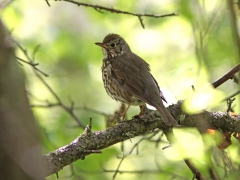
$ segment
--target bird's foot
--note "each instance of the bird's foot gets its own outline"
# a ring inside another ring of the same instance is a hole
[[[134,116],[131,118],[141,119],[145,118],[145,115],[140,113],[140,114]]]

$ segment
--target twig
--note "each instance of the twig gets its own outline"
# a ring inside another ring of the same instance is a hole
[[[228,97],[221,101],[225,101],[231,98],[232,98],[240,93],[240,90],[238,90],[238,91],[234,93]]]
[[[194,176],[193,177],[192,179],[194,180],[196,178],[198,180],[206,180],[201,173],[195,166],[193,163],[191,163],[189,159],[184,159],[184,161],[189,168],[192,172]]]
[[[91,111],[91,112],[105,116],[109,116],[110,114],[105,113],[94,109],[86,106],[75,106],[75,110],[82,109],[87,111]]]
[[[233,78],[234,75],[239,71],[240,71],[240,64],[237,65],[233,68],[220,78],[214,82],[212,84],[213,87],[216,88],[228,80],[232,78]]]
[[[142,27],[143,27],[144,30],[145,28],[143,21],[143,18],[140,16],[138,16],[138,18]]]
[[[136,143],[134,145],[130,151],[127,155],[124,155],[122,156],[120,161],[118,165],[116,170],[114,172],[113,178],[112,179],[114,180],[116,178],[117,174],[118,172],[119,174],[119,169],[124,159],[131,154],[132,154],[133,150],[138,147],[138,146],[142,141],[146,139],[150,139],[155,136],[158,132],[159,131],[155,132],[150,136],[148,137],[143,136],[145,137],[143,137]]]
[[[233,111],[232,110],[232,104],[235,100],[235,98],[229,98],[227,101],[228,109],[227,107],[227,112]]]
[[[147,173],[154,174],[152,173],[161,174],[159,173],[164,174],[168,174],[173,176],[175,177],[171,179],[179,179],[188,180],[188,178],[182,176],[169,172],[161,170],[162,171],[158,170],[135,170],[131,171],[127,170],[119,170],[118,173],[122,174],[126,173],[127,174],[143,174]],[[104,172],[110,173],[115,172],[115,170],[104,170]]]
[[[148,139],[149,142],[154,142],[155,144],[155,148],[158,148],[160,143],[160,142],[165,143],[169,143],[167,141],[163,140],[162,139],[162,138],[164,135],[162,131],[161,130],[161,134],[159,136],[156,140]],[[159,131],[158,129],[157,131]]]
[[[49,4],[48,0],[45,0],[48,6],[50,7],[50,2]]]
[[[49,103],[44,105],[38,104],[34,104],[30,105],[30,107],[35,108],[46,108],[60,106],[60,104],[58,103]]]
[[[44,72],[37,68],[35,67],[39,65],[39,63],[35,63],[26,61],[21,58],[17,57],[16,58],[16,59],[25,63],[32,66],[35,70],[41,73],[45,76],[47,77],[49,75],[45,73]],[[21,62],[20,64],[22,65]]]
[[[85,126],[78,118],[74,113],[73,110],[74,110],[73,107],[70,107],[70,108],[63,104],[61,100],[53,90],[46,82],[38,72],[39,71],[40,72],[46,76],[49,76],[44,73],[36,69],[36,67],[35,66],[31,66],[36,70],[38,71],[36,71],[34,71],[35,74],[41,81],[45,86],[51,93],[57,101],[57,103],[53,105],[58,105],[60,106],[70,114],[76,122],[77,122],[78,126],[82,127],[84,130]],[[33,63],[33,61],[30,57],[25,49],[17,42],[15,42],[20,49],[26,57],[29,62],[32,63]]]
[[[22,61],[30,65],[37,71],[41,73],[42,74],[47,77],[49,75],[45,73],[37,68],[36,69],[36,65],[32,65],[34,64],[32,60],[28,55],[27,51],[16,41],[14,41],[16,44],[24,54],[27,58],[29,62],[30,63],[27,63],[28,62],[20,58],[16,57],[17,59]]]
[[[86,135],[91,135],[92,133],[92,117],[90,117],[89,123],[85,129],[84,132]]]
[[[192,90],[195,91],[195,89],[194,85],[191,85]]]
[[[193,179],[197,178],[195,179],[199,180],[206,180],[204,176],[202,174],[189,159],[184,158],[184,161],[191,171],[192,171],[193,175]],[[168,140],[171,144],[175,143],[179,142],[178,141],[171,128],[168,129],[163,131],[166,136]],[[177,150],[177,152],[181,152],[182,150],[181,146],[180,145],[180,149]]]
[[[114,180],[115,179],[117,174],[119,171],[119,169],[123,161],[128,155],[125,156],[124,154],[120,161],[118,165],[116,170],[114,172],[112,180],[113,179]]]
[[[91,132],[92,130],[92,117],[90,117],[89,124],[89,128]]]
[[[100,10],[96,8],[94,8],[96,11],[103,14],[104,13]]]
[[[218,176],[213,168],[209,168],[209,173],[212,179],[213,180],[221,180],[219,176]]]
[[[215,152],[213,154],[213,158],[215,159],[217,166],[223,169],[224,171],[224,175],[222,176],[226,177],[229,174],[231,174],[231,177],[234,179],[238,179],[238,169],[233,165],[231,160],[226,152],[218,149],[219,148],[215,148]],[[221,162],[219,161],[222,160]]]
[[[108,11],[112,13],[124,14],[131,15],[139,17],[140,16],[151,17],[155,18],[159,18],[171,16],[177,16],[177,14],[175,13],[166,14],[162,15],[150,14],[146,14],[134,13],[126,11],[116,9],[112,8],[104,7],[105,6],[94,5],[86,3],[79,2],[72,0],[56,0],[59,1],[63,1],[70,2],[79,6],[91,7],[92,8],[96,10],[97,9],[104,10]]]
[[[32,66],[36,66],[40,64],[38,63],[32,63],[24,60],[18,57],[16,57],[16,59],[23,62],[28,64]]]
[[[70,109],[79,110],[79,109],[84,110],[91,111],[91,112],[105,116],[112,116],[112,115],[99,111],[95,109],[84,106],[73,106],[73,105],[72,103]],[[45,104],[31,104],[30,107],[35,108],[49,108],[53,107],[60,106],[62,105],[58,103],[53,103],[45,102]]]
[[[144,169],[146,170],[135,170],[131,171],[127,170],[119,170],[119,173],[122,174],[126,173],[127,174],[154,174],[152,173],[157,174],[167,174],[174,175],[172,176],[179,178],[177,179],[187,180],[189,179],[183,176],[180,176],[180,175],[165,171],[159,170],[148,170]],[[102,171],[90,171],[78,168],[79,167],[74,167],[78,170],[77,171],[86,174],[84,173],[91,174],[102,174]],[[112,173],[116,171],[114,170],[105,170],[104,168],[104,172],[108,173]]]
[[[85,126],[78,118],[74,113],[72,108],[70,108],[63,104],[61,100],[53,90],[45,81],[37,72],[36,75],[42,82],[47,88],[55,98],[57,100],[59,105],[70,114],[80,127],[85,128]]]
[[[96,5],[80,2],[79,2],[72,0],[55,0],[58,1],[64,1],[69,2],[75,4],[79,6],[90,7],[97,11],[97,12],[104,13],[100,10],[103,10],[108,11],[112,13],[123,14],[130,15],[138,17],[139,20],[142,27],[144,28],[146,26],[144,26],[142,17],[145,17],[160,18],[172,16],[178,16],[178,14],[174,13],[165,14],[161,15],[155,14],[146,14],[134,13],[117,9],[105,7],[104,6]]]

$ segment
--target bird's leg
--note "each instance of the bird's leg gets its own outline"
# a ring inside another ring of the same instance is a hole
[[[140,107],[140,112],[137,116],[141,119],[143,116],[143,114],[145,110],[145,108],[147,108],[146,104],[143,105],[138,107]]]
[[[134,116],[134,118],[137,118],[141,119],[144,112],[144,108],[146,107],[146,104],[139,106],[140,108],[140,113],[139,114]]]
[[[146,104],[143,105],[138,107],[140,107],[140,112],[138,116],[141,118],[142,114],[143,116],[144,109],[146,105]]]
[[[125,112],[121,114],[123,117],[123,121],[126,117],[126,114],[131,105],[131,103],[129,104],[128,105],[125,111],[123,111]]]

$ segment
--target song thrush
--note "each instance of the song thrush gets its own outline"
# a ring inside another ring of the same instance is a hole
[[[148,63],[147,63],[141,58],[132,52],[128,44],[123,38],[116,34],[108,34],[104,39],[102,43],[94,43],[101,47],[104,55],[103,63],[102,68],[102,77],[106,91],[110,97],[111,97],[115,100],[120,101],[129,105],[127,109],[128,109],[130,105],[138,106],[142,106],[146,103],[153,106],[158,110],[162,117],[165,123],[170,126],[174,126],[178,124],[168,111],[163,104],[162,100],[167,102],[160,89],[157,82],[154,78],[150,72],[150,68]]]

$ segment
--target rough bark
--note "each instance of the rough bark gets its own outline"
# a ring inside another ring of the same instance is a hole
[[[134,118],[131,120],[122,122],[117,125],[104,130],[95,132],[91,132],[89,125],[85,130],[85,132],[70,143],[70,144],[60,148],[44,156],[45,160],[45,164],[48,169],[46,175],[49,175],[57,172],[67,165],[68,165],[79,159],[84,159],[88,155],[94,153],[99,153],[99,150],[106,148],[112,145],[143,134],[148,133],[157,129],[165,130],[169,127],[165,125],[157,111],[147,110],[144,115],[143,119]],[[220,112],[205,112],[195,115],[185,115],[182,111],[181,106],[182,102],[180,100],[178,103],[169,107],[170,112],[173,116],[179,123],[181,125],[189,127],[200,127],[211,128],[217,128],[223,131],[236,132],[240,132],[240,116],[232,117],[226,113]]]

